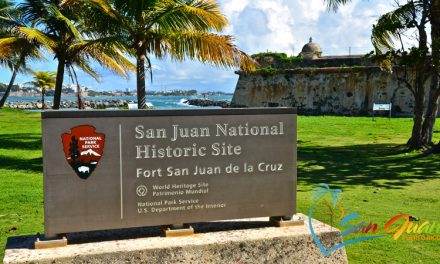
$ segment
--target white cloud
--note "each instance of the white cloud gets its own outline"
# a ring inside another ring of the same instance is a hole
[[[238,47],[251,54],[268,50],[298,54],[310,37],[320,44],[326,55],[348,54],[348,46],[352,47],[352,53],[366,53],[372,49],[370,39],[371,27],[380,15],[392,9],[395,1],[365,0],[354,0],[350,4],[341,7],[337,13],[327,11],[324,0],[219,0],[223,12],[228,18],[230,25],[223,34],[232,34],[237,40]],[[237,78],[233,70],[221,70],[195,62],[175,63],[167,60],[163,61],[153,60],[154,68],[154,83],[146,85],[149,87],[158,88],[166,86],[168,89],[177,88],[234,91]],[[101,70],[103,78],[102,83],[98,83],[82,72],[79,77],[81,84],[102,89],[123,89],[127,87],[134,89],[136,79],[134,75],[128,81],[109,72]],[[56,63],[50,61],[41,63],[31,64],[32,68],[39,70],[56,70]],[[9,71],[3,70],[0,74],[1,82],[8,82],[11,74]],[[30,81],[30,76],[20,76],[17,82]],[[51,60],[53,56],[47,56]]]
[[[307,1],[284,1],[290,8],[292,12],[292,16],[294,17],[297,22],[306,21],[317,21],[322,13],[326,11],[326,7],[323,0],[309,0]]]
[[[243,11],[244,8],[249,5],[250,1],[251,0],[239,0],[241,1],[233,0],[222,0],[224,1],[220,1],[219,3],[221,6],[224,14],[230,19],[235,19],[238,14]]]
[[[365,53],[371,50],[370,37],[371,27],[380,14],[391,9],[392,0],[385,2],[377,0],[365,1],[354,0],[349,4],[340,7],[337,13],[329,12],[324,0],[295,1],[287,0],[260,0],[246,1],[224,0],[220,2],[224,9],[224,13],[228,16],[231,25],[226,32],[235,36],[238,40],[239,47],[249,53],[263,52],[267,50],[285,52],[290,55],[299,53],[303,45],[307,43],[309,37],[313,37],[316,42],[320,43],[324,51],[328,51],[327,54],[347,54],[349,46],[354,51]]]
[[[270,0],[238,1],[224,0],[221,5],[225,7],[225,13],[228,17],[231,24],[230,28],[225,33],[234,35],[238,40],[239,47],[250,53],[254,53],[267,50],[274,50],[276,49],[289,50],[294,41],[292,29],[293,21],[289,7],[281,0]]]

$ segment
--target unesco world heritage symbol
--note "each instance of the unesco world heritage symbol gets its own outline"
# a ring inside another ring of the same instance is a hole
[[[92,173],[97,166],[103,154],[105,138],[105,134],[101,133],[96,133],[96,128],[89,125],[76,126],[78,127],[71,128],[71,133],[63,133],[62,138],[63,146],[66,159],[77,175],[82,179],[87,179]]]

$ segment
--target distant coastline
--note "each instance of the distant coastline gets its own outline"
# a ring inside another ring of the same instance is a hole
[[[155,95],[146,95],[147,102],[151,103],[154,109],[180,109],[206,107],[213,108],[228,107],[232,99],[232,94],[225,94],[223,95],[213,95],[205,96],[201,95],[189,96]],[[137,103],[137,97],[124,95],[122,96],[113,95],[111,96],[88,96],[82,98],[85,103],[86,108],[97,109],[101,109],[126,108],[128,103]],[[5,105],[7,107],[16,109],[33,110],[41,109],[42,105],[40,96],[10,96]],[[77,98],[75,94],[63,94],[62,99],[61,108],[66,109],[77,109]],[[54,97],[50,96],[46,98],[46,106],[50,109]]]
[[[225,96],[232,95],[232,93],[227,93],[219,91],[201,92],[194,90],[174,90],[172,91],[148,91],[146,96],[201,96],[205,97],[214,96]],[[120,91],[102,91],[86,90],[81,93],[81,97],[111,97],[132,96],[136,96],[136,92]],[[15,91],[11,91],[9,96],[14,97],[41,97],[40,91],[28,90],[17,90]],[[76,97],[77,95],[76,91],[67,91],[63,90],[62,97]],[[46,94],[47,97],[53,97],[53,91],[48,91]],[[3,96],[4,91],[0,90],[0,96]]]
[[[146,98],[148,102],[152,104],[154,109],[188,108],[189,107],[229,107],[233,94],[219,91],[200,92],[194,89],[191,90],[163,90],[159,91],[151,90],[147,91]],[[128,104],[133,103],[137,103],[137,98],[136,93],[127,89],[125,91],[121,90],[109,91],[96,91],[85,87],[81,87],[81,97],[84,104],[87,109],[123,109],[128,108]],[[41,91],[33,87],[27,87],[19,85],[14,85],[4,106],[15,109],[37,110],[42,108],[41,97]],[[60,107],[63,109],[77,109],[77,87],[72,85],[63,87]],[[46,107],[51,109],[53,102],[54,90],[48,90],[45,97]],[[6,89],[6,85],[0,83],[0,96],[3,95]]]
[[[195,89],[186,90],[180,89],[175,89],[171,90],[147,90],[146,92],[147,96],[182,96],[186,97],[191,96],[201,96],[206,97],[211,96],[215,96],[232,95],[232,93],[227,93],[220,91],[212,91],[202,92]],[[111,97],[132,96],[136,96],[136,91],[128,89],[111,90],[107,91],[98,91],[88,87],[81,87],[81,97]],[[17,85],[13,85],[11,90],[9,96],[16,97],[41,97],[41,91],[37,88],[31,86]],[[62,97],[77,97],[77,86],[70,84],[63,87],[62,92]],[[7,84],[0,83],[0,96],[3,96],[7,88]],[[46,90],[46,96],[50,97],[54,95],[54,90]]]

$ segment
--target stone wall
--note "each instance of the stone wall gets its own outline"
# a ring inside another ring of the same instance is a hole
[[[64,247],[34,250],[31,245],[35,242],[36,236],[8,237],[3,264],[56,264],[90,264],[113,263],[117,264],[136,263],[148,264],[165,263],[197,264],[214,263],[240,263],[244,264],[265,263],[344,264],[348,263],[346,252],[343,246],[325,257],[311,235],[308,216],[297,214],[305,220],[304,225],[284,227],[272,227],[267,218],[260,218],[233,220],[193,224],[196,235],[177,237],[160,237],[160,227],[137,228],[96,232],[87,232],[67,234],[69,245]],[[330,248],[342,243],[342,237],[339,230],[311,218],[315,234],[325,248]]]
[[[405,75],[403,69],[396,69],[393,74],[381,71],[379,67],[335,67],[331,68],[300,68],[288,70],[260,71],[248,74],[237,72],[239,78],[232,101],[232,107],[297,107],[299,114],[356,115],[371,115],[373,103],[393,103],[393,116],[411,116],[414,108],[414,97],[406,85],[398,80],[396,75],[401,76]],[[424,84],[429,87],[430,79]]]

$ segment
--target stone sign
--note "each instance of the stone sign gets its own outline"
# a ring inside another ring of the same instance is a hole
[[[269,108],[263,109],[154,110],[114,111],[48,111],[42,113],[43,123],[44,188],[45,208],[45,234],[50,237],[59,234],[72,232],[197,222],[265,216],[293,216],[296,206],[296,114],[293,108]]]

